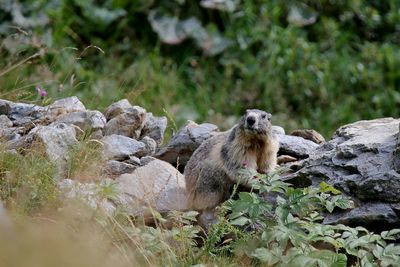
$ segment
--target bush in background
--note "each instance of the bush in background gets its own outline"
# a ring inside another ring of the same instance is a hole
[[[264,109],[275,114],[275,122],[290,129],[302,127],[315,128],[328,135],[339,125],[361,119],[400,115],[400,5],[397,0],[379,1],[335,1],[295,0],[277,1],[204,0],[146,1],[110,0],[105,1],[83,0],[21,1],[17,4],[10,0],[0,3],[0,30],[3,40],[0,53],[4,61],[0,63],[0,85],[2,97],[33,100],[31,92],[34,85],[40,83],[47,87],[52,97],[76,94],[93,107],[101,108],[120,98],[124,97],[157,113],[167,110],[181,123],[186,119],[209,120],[222,125],[227,116],[236,116],[249,107]]]

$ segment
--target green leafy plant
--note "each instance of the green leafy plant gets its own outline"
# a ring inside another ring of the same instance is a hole
[[[252,180],[252,191],[239,193],[237,198],[232,198],[225,203],[222,208],[223,211],[218,223],[212,229],[206,244],[213,245],[214,250],[206,247],[209,252],[217,253],[221,251],[234,253],[252,258],[271,266],[347,266],[350,260],[353,266],[396,266],[400,261],[400,246],[390,243],[398,237],[400,230],[383,231],[380,235],[372,233],[362,227],[353,228],[342,225],[326,225],[322,223],[323,217],[321,212],[331,212],[335,209],[351,209],[355,204],[348,198],[340,194],[338,190],[324,183],[318,188],[294,188],[281,180],[278,174],[266,175],[249,170],[243,170],[242,175]],[[222,238],[230,233],[236,238],[223,250],[220,246]],[[265,200],[266,195],[272,195],[275,200],[271,203]],[[216,234],[215,229],[220,230]],[[236,233],[244,233],[240,236]]]
[[[117,0],[98,1],[88,0],[54,0],[50,1],[20,1],[15,6],[11,0],[0,3],[0,37],[4,39],[0,47],[0,54],[4,60],[0,62],[0,96],[12,99],[34,100],[33,89],[39,83],[48,93],[48,99],[74,94],[82,98],[89,108],[104,108],[113,101],[124,97],[160,115],[165,109],[175,116],[179,125],[190,119],[213,121],[226,128],[233,125],[224,119],[228,116],[238,116],[249,106],[265,109],[273,113],[277,121],[287,128],[316,128],[324,134],[330,134],[340,125],[360,119],[399,115],[400,95],[398,91],[399,84],[400,50],[398,1],[317,1],[313,0],[257,1],[139,1]],[[173,42],[167,43],[160,33],[173,35]],[[311,103],[311,109],[303,103]]]

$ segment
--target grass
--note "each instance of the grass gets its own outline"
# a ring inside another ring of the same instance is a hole
[[[36,144],[20,154],[8,151],[2,146],[0,150],[0,201],[4,204],[13,223],[11,228],[4,228],[0,217],[0,234],[6,242],[0,243],[0,262],[6,266],[107,266],[187,266],[200,262],[233,266],[237,266],[236,261],[229,257],[209,257],[198,249],[194,241],[198,228],[192,224],[194,214],[183,215],[178,212],[171,214],[168,220],[160,217],[156,228],[145,226],[138,220],[134,220],[125,212],[123,207],[119,207],[113,216],[108,215],[101,210],[94,210],[77,199],[66,200],[62,198],[56,184],[57,168],[46,156],[42,146]],[[101,170],[102,162],[100,144],[90,139],[87,133],[81,135],[78,143],[71,151],[64,178],[68,178],[83,182],[95,182],[98,187],[97,193],[100,199],[112,199],[117,195],[113,183],[107,183],[102,180]]]
[[[0,214],[0,234],[5,242],[0,243],[0,262],[6,266],[116,266],[192,266],[198,264],[206,266],[268,266],[268,262],[281,263],[289,262],[299,264],[306,261],[314,262],[321,256],[325,262],[342,262],[348,260],[341,250],[369,262],[390,263],[400,259],[400,248],[391,244],[400,231],[395,229],[377,234],[372,233],[361,227],[352,228],[341,225],[333,226],[321,224],[322,218],[319,213],[322,207],[335,207],[348,208],[353,205],[350,200],[339,195],[331,196],[329,192],[339,193],[330,186],[318,188],[295,189],[280,180],[278,175],[270,176],[255,174],[261,179],[254,186],[264,193],[279,192],[287,198],[277,197],[277,209],[272,209],[272,205],[264,201],[261,196],[252,192],[240,192],[238,198],[232,198],[223,205],[220,210],[219,222],[211,227],[210,231],[206,234],[195,224],[197,213],[192,211],[182,212],[174,211],[162,216],[154,210],[154,226],[148,226],[143,223],[144,218],[134,218],[120,205],[112,216],[100,208],[95,209],[78,198],[67,199],[61,196],[54,177],[58,177],[54,164],[48,160],[40,146],[34,146],[21,155],[0,149],[0,198],[7,208],[8,214],[13,223],[10,229],[2,223],[4,214]],[[112,200],[117,196],[118,192],[112,181],[99,179],[93,168],[99,169],[99,144],[84,136],[72,152],[67,168],[67,177],[82,182],[92,182],[98,188],[94,191],[100,202],[105,199]],[[331,245],[331,249],[319,248],[315,242],[321,240]],[[253,172],[249,171],[250,177],[255,177]],[[198,241],[204,245],[198,247]]]
[[[102,177],[102,168],[104,161],[102,154],[102,143],[96,140],[90,138],[90,130],[85,132],[81,133],[78,144],[71,150],[68,157],[69,159],[66,170],[66,177],[64,178],[70,179],[89,182],[94,181],[99,181]]]
[[[0,199],[7,201],[9,206],[28,214],[36,211],[44,206],[55,204],[57,197],[57,193],[53,178],[56,173],[55,165],[46,158],[43,151],[39,148],[33,148],[28,150],[22,155],[2,149],[0,151]]]
[[[3,146],[0,150],[0,201],[4,203],[13,223],[11,228],[4,228],[0,219],[0,235],[7,241],[0,244],[0,262],[6,266],[109,266],[188,266],[200,263],[215,266],[230,266],[247,265],[247,260],[243,258],[236,258],[229,255],[212,255],[198,248],[195,241],[200,229],[192,224],[196,213],[173,212],[164,218],[155,212],[157,228],[146,226],[140,220],[131,218],[125,211],[123,207],[119,207],[113,216],[108,215],[101,210],[94,210],[77,199],[66,199],[62,198],[56,184],[57,168],[45,155],[43,148],[38,143],[19,154],[8,151]],[[83,134],[75,147],[71,152],[65,177],[82,182],[95,182],[98,187],[97,193],[100,199],[114,199],[117,193],[113,184],[104,182],[100,172],[102,160],[99,143],[90,139],[88,134]],[[23,258],[20,251],[24,251]]]
[[[81,49],[70,47],[64,47],[60,48],[48,47],[35,35],[24,36],[26,44],[16,43],[18,52],[13,54],[0,49],[0,55],[8,61],[0,61],[0,98],[15,101],[21,101],[47,105],[56,99],[76,94],[88,108],[103,111],[107,106],[120,99],[127,98],[132,104],[142,106],[157,116],[167,115],[170,125],[182,126],[188,119],[193,120],[199,123],[205,121],[217,124],[221,129],[227,129],[236,123],[238,117],[244,109],[255,106],[255,100],[257,96],[252,93],[253,89],[249,88],[242,90],[241,84],[234,84],[229,69],[222,73],[214,70],[211,63],[201,63],[201,58],[190,57],[182,62],[178,63],[161,56],[162,52],[160,47],[148,50],[141,50],[134,55],[135,61],[129,61],[132,55],[119,56],[116,61],[116,56],[112,50],[104,51],[97,47],[91,46]],[[290,130],[300,127],[303,122],[294,120],[285,110],[274,112],[274,122],[285,127]],[[35,90],[37,84],[49,93],[44,101],[40,99]],[[246,107],[240,104],[234,105],[242,100],[246,100]],[[276,102],[284,101],[278,96],[274,96]],[[273,106],[266,109],[272,112],[278,105]],[[16,37],[24,34],[15,33]]]

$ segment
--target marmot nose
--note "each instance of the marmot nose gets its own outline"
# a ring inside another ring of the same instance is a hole
[[[256,119],[252,116],[248,116],[246,120],[248,125],[250,126],[254,125],[254,124],[256,121]]]

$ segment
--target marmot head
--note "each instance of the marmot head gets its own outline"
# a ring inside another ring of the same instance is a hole
[[[270,134],[272,130],[271,119],[271,114],[261,110],[255,109],[248,109],[245,114],[241,117],[239,124],[239,126],[246,134],[261,135],[268,135]]]

